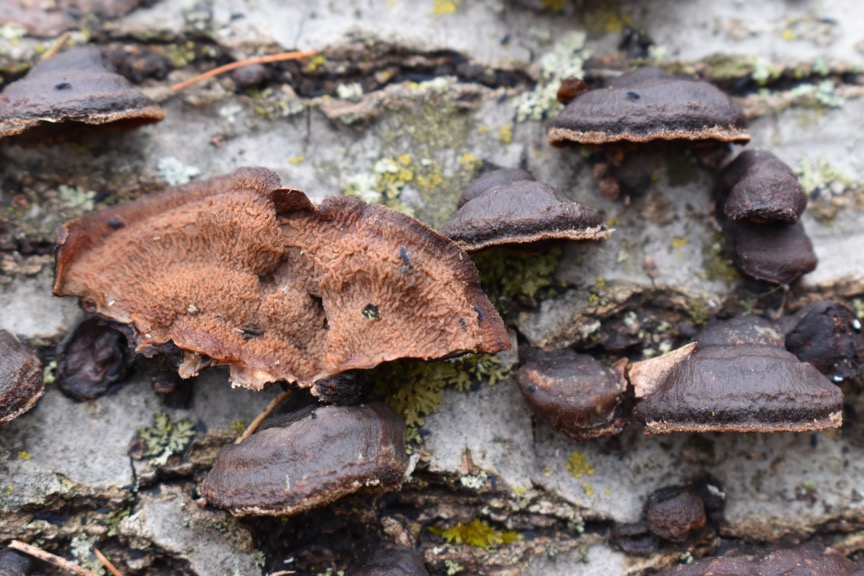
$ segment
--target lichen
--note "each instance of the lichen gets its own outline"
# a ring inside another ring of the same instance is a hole
[[[472,546],[489,551],[500,546],[505,546],[522,539],[522,535],[518,532],[496,529],[486,522],[478,518],[474,518],[470,523],[466,524],[461,522],[449,528],[443,528],[432,526],[427,529],[432,533],[441,537],[451,544]]]
[[[566,35],[554,45],[551,51],[543,55],[539,60],[540,80],[532,90],[517,96],[514,100],[517,121],[522,122],[531,120],[539,121],[560,110],[561,106],[557,99],[557,92],[562,80],[572,77],[581,79],[584,75],[583,63],[591,55],[585,48],[586,35],[582,32],[574,32]]]
[[[795,167],[796,174],[802,187],[809,196],[816,197],[823,193],[836,194],[841,194],[848,190],[864,188],[864,181],[859,181],[840,170],[829,162],[826,158],[821,156],[815,159],[808,157],[803,157]]]
[[[153,426],[148,428],[139,428],[137,436],[145,442],[143,456],[149,459],[150,464],[157,467],[164,466],[172,455],[182,452],[189,444],[195,436],[195,424],[189,419],[182,419],[175,423],[170,418],[165,412],[160,411],[154,415]]]
[[[94,553],[93,548],[97,541],[96,537],[90,537],[83,535],[77,535],[72,540],[70,544],[70,551],[79,566],[97,575],[105,575],[105,567]]]
[[[573,451],[570,455],[566,464],[566,468],[570,475],[576,478],[581,478],[586,475],[590,476],[594,474],[595,470],[589,463],[585,455],[578,451]]]
[[[789,93],[794,103],[800,106],[810,106],[832,108],[841,108],[845,103],[845,98],[837,93],[835,85],[831,80],[823,80],[817,84],[807,83],[802,84],[792,89]]]
[[[184,164],[175,157],[164,157],[158,160],[157,166],[157,170],[162,180],[170,186],[182,185],[188,183],[194,178],[200,175],[201,171],[196,167]]]
[[[86,190],[79,186],[69,186],[65,184],[61,184],[58,188],[59,194],[61,201],[69,207],[82,212],[92,211],[94,207],[94,200],[97,192],[91,190]]]
[[[506,314],[514,304],[534,303],[542,294],[543,290],[555,286],[557,282],[554,276],[561,254],[561,249],[556,247],[551,249],[540,255],[523,253],[505,249],[493,249],[471,256],[480,273],[481,285],[500,313]]]

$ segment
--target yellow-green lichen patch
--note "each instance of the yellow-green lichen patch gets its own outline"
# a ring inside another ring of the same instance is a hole
[[[450,544],[465,545],[484,549],[488,551],[501,546],[505,546],[522,539],[522,535],[514,531],[494,529],[488,522],[475,517],[470,523],[466,524],[461,522],[449,528],[429,527],[430,532],[441,537]]]
[[[471,255],[480,273],[481,285],[500,313],[505,314],[515,305],[534,303],[543,296],[544,289],[550,289],[558,283],[554,276],[561,254],[561,249],[556,247],[548,250],[539,255],[504,249],[494,249]]]
[[[729,284],[733,283],[740,277],[738,273],[732,265],[731,261],[723,255],[724,237],[720,234],[716,232],[710,235],[704,242],[702,247],[703,261],[703,271],[700,275],[701,279],[712,281],[720,281]]]
[[[589,463],[585,455],[578,451],[573,451],[570,455],[566,464],[566,468],[570,475],[576,478],[581,478],[586,475],[590,476],[594,474],[595,470]]]
[[[154,414],[153,427],[138,429],[138,436],[144,443],[143,457],[147,458],[152,466],[164,466],[172,455],[181,453],[191,442],[195,435],[195,424],[189,419],[183,419],[174,423],[166,413],[161,411]]]
[[[460,3],[460,0],[433,0],[432,13],[435,16],[441,16],[455,13]]]

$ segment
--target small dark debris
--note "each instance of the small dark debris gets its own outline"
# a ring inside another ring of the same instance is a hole
[[[369,320],[378,320],[380,316],[379,315],[379,309],[376,305],[368,304],[363,308],[362,313],[363,317]]]
[[[63,81],[64,82],[59,82],[54,85],[54,89],[57,90],[64,90],[71,89],[72,87],[71,83]]]

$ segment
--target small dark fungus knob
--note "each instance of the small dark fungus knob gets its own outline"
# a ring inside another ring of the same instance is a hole
[[[64,394],[77,400],[87,400],[94,399],[106,393],[109,388],[124,378],[131,362],[131,354],[126,336],[121,332],[118,326],[101,318],[91,317],[83,321],[65,337],[58,347],[58,361],[57,378],[58,386]]]
[[[694,487],[686,486],[671,486],[660,489],[649,496],[646,506],[645,515],[649,530],[661,539],[677,542],[682,542],[706,525],[707,519],[704,502]]]
[[[841,303],[831,300],[820,300],[807,305],[794,316],[784,320],[783,324],[787,329],[785,339],[786,348],[803,362],[808,362],[821,372],[836,382],[857,378],[864,375],[864,336],[861,329],[861,322],[850,309]]]
[[[0,330],[0,424],[5,424],[32,408],[44,392],[42,365],[35,353],[30,347],[20,341],[12,334],[4,330]]]

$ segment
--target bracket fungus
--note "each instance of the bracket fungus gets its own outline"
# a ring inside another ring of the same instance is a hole
[[[106,393],[110,387],[124,378],[131,362],[131,355],[125,335],[109,322],[99,317],[91,317],[84,320],[65,337],[58,347],[57,382],[60,389],[65,395],[78,400],[87,400],[96,398]]]
[[[508,170],[504,173],[490,172],[480,178],[468,189],[457,213],[439,228],[439,232],[458,243],[466,251],[472,252],[495,246],[532,243],[548,240],[603,240],[609,238],[610,233],[601,216],[582,204],[572,201],[550,186],[534,180],[529,173],[519,170]]]
[[[164,118],[164,112],[156,103],[133,88],[129,81],[115,72],[99,48],[94,46],[85,46],[71,49],[38,63],[24,78],[8,85],[0,95],[0,139],[12,137],[27,143],[48,142],[61,139],[85,129],[100,126],[122,129],[132,129],[143,125],[160,121]]]
[[[705,505],[698,491],[693,486],[668,486],[655,491],[650,495],[646,504],[645,515],[649,531],[656,536],[662,539],[675,542],[685,541],[690,535],[705,527],[707,520]]]
[[[30,347],[20,341],[12,334],[4,330],[0,330],[0,424],[5,424],[32,408],[44,392],[44,385],[41,363]]]
[[[369,205],[357,198],[329,197],[317,206],[302,191],[279,188],[279,176],[263,168],[245,168],[227,176],[197,181],[85,216],[66,224],[59,236],[54,294],[78,296],[86,309],[131,326],[136,350],[142,352],[173,344],[185,352],[179,374],[188,378],[210,363],[229,364],[232,383],[257,390],[269,382],[284,380],[306,387],[349,370],[366,369],[396,358],[439,358],[463,352],[498,352],[511,346],[503,322],[479,286],[478,272],[462,249],[418,221],[382,206]]]
[[[747,222],[726,221],[723,225],[723,232],[725,239],[725,250],[730,256],[733,264],[738,271],[752,279],[773,284],[782,285],[790,284],[805,274],[814,270],[819,263],[812,244],[806,233],[801,222],[789,225],[780,223],[755,224]]]
[[[619,433],[627,421],[622,415],[621,404],[626,386],[621,375],[616,373],[591,356],[579,354],[569,348],[547,353],[538,353],[537,357],[524,364],[518,372],[517,384],[526,402],[536,417],[553,429],[573,439],[581,441],[613,435]]]
[[[764,222],[779,222],[790,224],[797,222],[807,205],[807,196],[792,169],[773,154],[763,150],[747,150],[738,155],[720,174],[718,182],[718,201],[726,218],[734,220],[744,220],[757,223]]]
[[[771,322],[757,317],[745,316],[720,323],[705,329],[697,335],[694,342],[663,356],[628,365],[627,375],[641,401],[634,409],[635,415],[645,423],[645,434],[662,434],[674,432],[749,432],[806,431],[840,427],[842,420],[842,391],[811,365],[800,361],[784,348],[783,336]]]
[[[785,329],[785,347],[803,362],[808,362],[836,383],[864,375],[864,336],[861,322],[849,308],[839,302],[828,300],[820,300],[808,304],[795,315],[782,319],[781,326]]]
[[[239,444],[226,446],[221,449],[209,474],[200,487],[201,493],[207,502],[230,511],[233,515],[293,515],[327,504],[365,487],[384,489],[399,488],[408,472],[410,461],[406,454],[404,421],[381,403],[350,406],[309,406],[276,419]]]
[[[643,68],[611,80],[606,88],[590,90],[575,97],[557,117],[549,122],[547,136],[550,144],[560,146],[570,142],[592,145],[623,143],[643,143],[657,141],[701,141],[746,144],[750,139],[745,117],[739,106],[720,90],[707,82],[675,77],[658,68]]]

